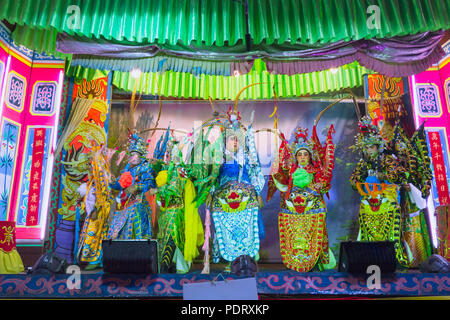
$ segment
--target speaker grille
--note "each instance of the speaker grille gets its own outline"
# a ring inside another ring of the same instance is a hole
[[[377,265],[383,273],[395,272],[396,266],[396,258],[395,254],[394,243],[389,241],[373,242],[342,242],[340,247],[339,268],[339,272],[360,273],[367,273],[367,267],[371,265]]]
[[[139,273],[146,274],[158,272],[157,261],[157,244],[156,240],[105,240],[103,243],[103,268],[105,273]]]

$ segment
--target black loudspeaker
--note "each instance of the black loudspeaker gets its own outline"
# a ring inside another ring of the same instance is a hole
[[[239,276],[243,276],[254,277],[256,272],[257,272],[257,264],[254,259],[247,255],[241,255],[231,262],[231,272],[236,275]]]
[[[46,275],[59,274],[66,273],[66,268],[67,270],[68,265],[67,261],[63,258],[60,257],[54,253],[45,253],[38,259],[34,265],[31,270],[31,274],[36,275]]]
[[[368,266],[375,265],[379,267],[382,273],[391,273],[395,272],[397,264],[394,243],[389,241],[365,242],[357,242],[350,241],[346,242],[341,242],[338,268],[339,272],[344,272],[360,274],[366,274]]]
[[[437,254],[432,254],[432,255],[425,260],[425,261],[420,264],[419,268],[421,272],[426,273],[449,273],[450,271],[450,264],[446,259],[441,256]]]
[[[123,274],[132,273],[149,274],[154,273],[158,273],[157,242],[156,240],[139,239],[135,240],[105,240],[102,242],[103,250],[103,271],[106,273],[125,273]]]

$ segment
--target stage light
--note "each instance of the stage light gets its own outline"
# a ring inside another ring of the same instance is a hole
[[[135,79],[139,79],[142,73],[140,69],[136,68],[135,68],[131,70],[130,73],[131,77]]]
[[[239,71],[238,70],[234,70],[234,73],[233,73],[235,77],[239,77],[240,75]]]
[[[338,72],[338,68],[331,68],[330,71],[332,74],[336,74]]]

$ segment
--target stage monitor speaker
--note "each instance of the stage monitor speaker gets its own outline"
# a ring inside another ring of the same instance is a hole
[[[31,274],[36,275],[46,275],[59,274],[66,273],[66,268],[67,270],[68,265],[67,261],[63,258],[59,257],[56,253],[50,252],[44,254],[39,258],[31,269]]]
[[[450,271],[450,264],[446,259],[441,256],[437,254],[432,254],[432,255],[425,260],[425,261],[420,264],[419,268],[421,272],[426,273],[449,273]]]
[[[382,273],[391,273],[395,272],[397,264],[394,243],[389,241],[365,242],[360,242],[349,241],[345,242],[341,242],[338,268],[339,272],[344,272],[360,274],[367,274],[367,268],[371,265],[377,265]]]
[[[106,273],[125,273],[123,274],[132,273],[149,274],[154,273],[158,273],[157,240],[137,239],[135,240],[105,240],[102,242],[103,250],[103,271]]]

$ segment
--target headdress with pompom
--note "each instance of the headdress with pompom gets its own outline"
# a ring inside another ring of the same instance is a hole
[[[128,139],[128,146],[127,151],[129,155],[133,152],[137,152],[140,156],[145,157],[148,153],[148,143],[144,142],[146,141],[136,133],[132,133],[130,132]]]
[[[314,150],[314,146],[312,141],[308,139],[308,129],[305,129],[301,127],[298,127],[294,135],[294,141],[291,146],[292,154],[295,156],[299,150],[303,149],[308,151],[310,154],[312,159],[315,158]]]
[[[359,134],[355,138],[355,144],[351,148],[356,151],[362,151],[368,147],[373,145],[377,145],[381,153],[384,150],[385,142],[381,135],[378,127],[372,123],[372,119],[368,116],[364,116],[358,123],[359,130]]]

